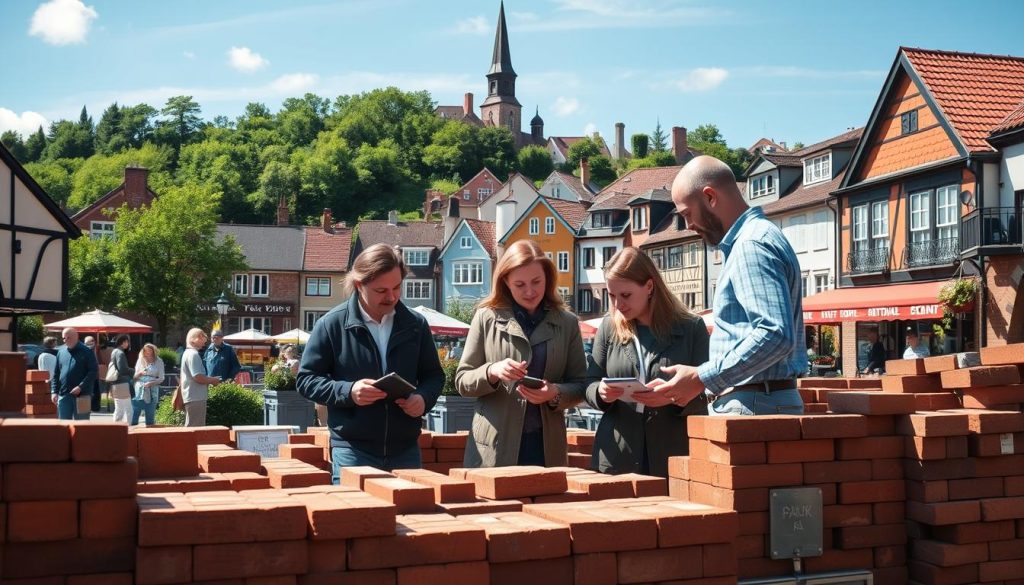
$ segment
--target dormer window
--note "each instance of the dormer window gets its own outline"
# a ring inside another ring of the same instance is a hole
[[[633,209],[632,228],[635,231],[645,230],[647,227],[647,219],[646,208],[642,206],[638,206]]]
[[[610,223],[610,213],[595,213],[592,217],[592,228],[600,228],[607,227]]]
[[[918,130],[918,112],[916,109],[903,113],[901,116],[901,135],[909,134]]]
[[[774,194],[776,190],[774,178],[770,173],[751,180],[750,185],[750,195],[751,199],[757,198]]]
[[[831,161],[831,151],[827,154],[804,160],[804,184],[807,185],[825,181],[831,180],[832,176]]]

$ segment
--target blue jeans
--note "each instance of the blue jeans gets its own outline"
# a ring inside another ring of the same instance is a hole
[[[804,405],[798,392],[795,388],[768,393],[758,390],[744,390],[730,393],[711,402],[708,407],[708,415],[765,415],[784,414],[799,415],[804,413]]]
[[[145,412],[145,422],[147,426],[153,426],[155,423],[155,412],[157,408],[159,399],[159,387],[144,389],[144,392],[150,393],[150,400],[147,404],[143,398],[132,398],[132,405],[133,411],[132,416],[131,425],[138,425],[141,412]]]
[[[358,450],[350,446],[344,447],[336,446],[332,448],[332,473],[333,483],[337,485],[339,481],[341,467],[360,466],[368,466],[387,471],[391,471],[395,469],[416,469],[422,467],[421,454],[418,444],[407,450],[381,457]]]
[[[57,409],[58,419],[63,420],[90,420],[90,412],[82,413],[78,413],[77,404],[78,397],[69,394],[59,396],[57,404]]]

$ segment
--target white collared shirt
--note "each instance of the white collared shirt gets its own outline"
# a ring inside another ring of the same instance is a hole
[[[381,360],[382,374],[386,374],[389,372],[387,362],[387,348],[392,331],[394,322],[395,311],[385,314],[379,322],[373,319],[366,311],[362,305],[362,303],[357,301],[358,306],[366,326],[378,347]]]

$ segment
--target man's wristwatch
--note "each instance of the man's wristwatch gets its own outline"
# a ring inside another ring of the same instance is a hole
[[[555,395],[555,397],[548,401],[548,406],[553,409],[559,408],[558,407],[560,403],[560,393],[559,393]]]

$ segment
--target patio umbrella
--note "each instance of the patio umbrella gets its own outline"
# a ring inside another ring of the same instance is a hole
[[[240,332],[224,336],[224,341],[237,342],[268,342],[273,341],[271,337],[258,330],[251,328]]]
[[[279,343],[292,343],[302,345],[308,342],[309,337],[309,333],[301,329],[297,328],[274,336],[270,338]]]
[[[430,308],[418,306],[412,309],[418,312],[425,317],[433,334],[446,336],[459,337],[468,335],[470,325]]]
[[[714,314],[712,309],[707,309],[696,314],[701,317],[704,322],[707,329],[709,333],[713,330],[714,322]]]
[[[67,319],[51,323],[44,327],[49,331],[59,331],[66,328],[74,328],[80,331],[102,333],[147,333],[153,331],[150,326],[135,322],[101,310],[95,310]]]
[[[597,332],[597,328],[591,325],[586,321],[580,321],[579,324],[580,331],[583,338],[593,338]]]

